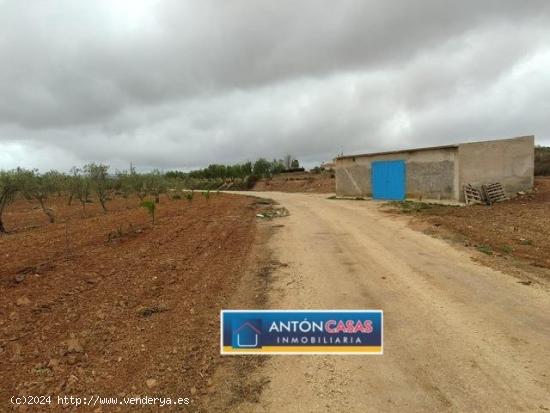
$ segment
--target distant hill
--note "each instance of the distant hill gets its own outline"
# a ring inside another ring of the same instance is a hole
[[[535,175],[542,176],[550,176],[550,147],[537,146],[535,149]]]

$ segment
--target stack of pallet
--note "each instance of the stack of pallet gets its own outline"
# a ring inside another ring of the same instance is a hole
[[[501,183],[490,183],[492,184],[482,185],[480,189],[475,188],[470,184],[464,185],[464,196],[466,204],[470,205],[479,203],[482,204],[492,205],[494,203],[501,202],[510,198],[505,194],[504,189]]]
[[[485,200],[490,205],[494,203],[501,202],[508,199],[504,191],[504,189],[501,183],[491,183],[493,184],[483,185],[481,187]]]
[[[485,203],[483,197],[482,193],[479,189],[475,188],[470,184],[466,184],[468,185],[464,185],[464,196],[466,204],[471,205],[481,203],[479,204]]]

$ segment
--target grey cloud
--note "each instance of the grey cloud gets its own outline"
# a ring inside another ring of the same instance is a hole
[[[131,161],[144,167],[187,168],[214,162],[235,162],[262,156],[273,157],[291,152],[312,163],[332,157],[336,153],[444,143],[469,138],[508,136],[520,133],[537,133],[539,143],[547,142],[550,131],[544,119],[550,97],[548,72],[537,68],[550,62],[550,4],[546,1],[401,1],[393,2],[352,0],[342,2],[296,1],[134,1],[127,0],[83,2],[63,1],[23,2],[0,0],[0,114],[0,168],[34,162],[41,168],[55,167],[68,168],[66,164],[97,159],[123,168]]]

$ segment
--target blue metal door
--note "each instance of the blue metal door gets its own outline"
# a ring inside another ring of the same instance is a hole
[[[373,198],[375,199],[390,200],[404,200],[406,192],[405,185],[406,181],[405,162],[404,160],[394,160],[390,161],[372,161],[371,178]]]

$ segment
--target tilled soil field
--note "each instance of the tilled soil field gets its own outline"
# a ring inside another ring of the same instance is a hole
[[[535,267],[550,270],[550,178],[546,177],[535,178],[535,191],[529,194],[521,195],[514,199],[490,206],[482,205],[477,205],[466,207],[458,207],[412,204],[412,208],[402,204],[403,212],[411,212],[432,226],[431,232],[437,233],[443,230],[456,234],[459,240],[466,246],[475,248],[482,253],[489,255],[498,255],[504,257],[515,257]]]
[[[154,226],[144,209],[138,207],[138,199],[130,201],[128,208],[123,200],[110,201],[106,215],[95,204],[87,205],[84,217],[80,205],[67,206],[64,198],[50,200],[57,217],[57,223],[47,224],[46,216],[32,204],[21,200],[10,206],[5,217],[5,224],[10,233],[0,237],[0,411],[16,409],[10,402],[10,396],[52,395],[52,406],[21,406],[20,411],[58,411],[57,396],[101,397],[162,396],[173,399],[190,397],[189,411],[206,411],[204,405],[212,385],[211,377],[219,360],[219,310],[227,304],[242,276],[255,235],[257,206],[252,198],[223,194],[211,194],[209,200],[197,193],[193,201],[161,199]],[[132,411],[128,406],[97,406],[88,411]],[[188,411],[180,406],[162,408],[166,411]],[[138,409],[158,411],[158,405]]]

